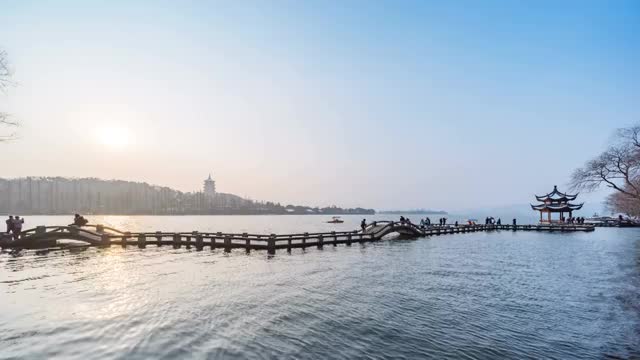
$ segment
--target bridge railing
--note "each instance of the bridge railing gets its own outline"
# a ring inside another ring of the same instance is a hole
[[[84,228],[94,228],[96,233],[107,232],[111,232],[111,233],[124,235],[126,233],[125,232],[118,229],[100,224],[88,224],[81,227]]]
[[[39,226],[34,228],[23,230],[20,234],[21,237],[30,235],[42,230],[43,229],[48,232],[57,232],[65,230],[66,226]]]
[[[370,231],[375,228],[380,227],[375,232],[371,233],[377,237],[382,236],[387,233],[390,233],[399,229],[412,231],[413,233],[422,235],[424,230],[417,225],[410,222],[384,221],[375,221],[365,228],[365,231]]]

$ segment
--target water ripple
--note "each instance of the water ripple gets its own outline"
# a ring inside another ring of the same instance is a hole
[[[230,252],[149,247],[143,251],[134,247],[101,249],[90,248],[43,252],[0,253],[0,358],[131,359],[218,358],[259,359],[308,359],[327,358],[400,359],[433,358],[487,359],[508,358],[529,359],[640,358],[640,232],[632,229],[599,229],[595,233],[570,236],[528,233],[463,234],[406,241],[398,239],[348,247],[299,250],[269,258],[263,252]]]

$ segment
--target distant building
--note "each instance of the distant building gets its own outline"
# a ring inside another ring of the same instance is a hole
[[[204,182],[203,188],[203,192],[206,197],[213,198],[215,197],[216,193],[215,181],[212,178],[210,173],[209,176]]]
[[[573,211],[581,209],[584,203],[578,204],[573,204],[569,202],[574,201],[577,197],[577,195],[570,195],[559,191],[555,185],[553,191],[543,196],[535,196],[537,201],[541,202],[541,204],[535,205],[531,205],[532,209],[540,212],[540,222],[543,223],[562,222],[564,219],[564,214],[568,212],[570,219],[573,215]],[[551,213],[559,213],[557,220],[552,219]],[[547,213],[546,220],[543,216],[543,213]]]
[[[322,209],[290,205],[285,211],[285,206],[272,202],[259,202],[226,193],[217,192],[214,180],[211,175],[204,182],[202,190],[195,192],[184,192],[165,187],[152,185],[145,183],[116,180],[103,180],[95,178],[31,177],[10,179],[0,178],[0,215],[10,214],[17,215],[58,214],[68,214],[81,213],[86,215],[97,214],[141,215],[196,214],[298,214],[319,213],[328,214],[375,213],[370,209],[354,209],[326,208]]]

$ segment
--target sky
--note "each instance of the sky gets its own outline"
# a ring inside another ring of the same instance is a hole
[[[451,210],[527,203],[556,185],[565,190],[572,171],[605,149],[615,129],[640,122],[640,2],[634,1],[58,1],[2,1],[0,5],[0,47],[8,53],[16,85],[0,96],[0,109],[21,122],[18,140],[0,144],[0,177],[43,176],[93,177],[142,181],[188,191],[198,190],[211,172],[219,190],[255,199],[310,205],[360,206],[381,209],[429,208]],[[600,204],[607,190],[580,196],[585,202]]]

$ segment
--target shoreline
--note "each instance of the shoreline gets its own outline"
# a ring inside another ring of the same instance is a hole
[[[169,214],[152,214],[146,213],[124,214],[79,213],[85,216],[294,216],[298,215],[305,216],[337,216],[360,215],[378,215],[382,213],[373,212],[375,213],[324,213],[320,214],[316,213],[309,214],[301,213],[248,213],[223,213],[211,214],[191,213]],[[75,213],[58,213],[54,214],[36,213],[29,214],[29,213],[14,212],[12,213],[6,213],[0,214],[0,216],[18,215],[22,217],[25,216],[69,216],[73,217]]]

